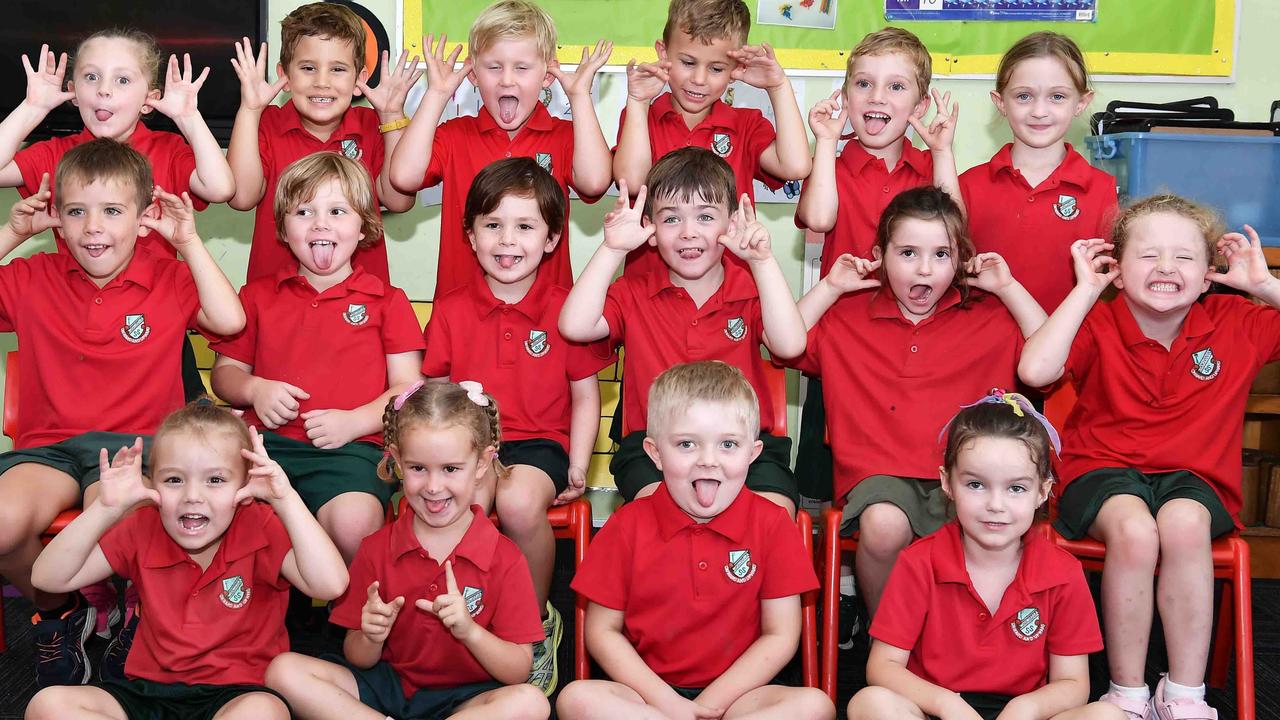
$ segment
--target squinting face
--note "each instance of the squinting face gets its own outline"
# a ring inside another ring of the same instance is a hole
[[[1200,230],[1194,222],[1175,213],[1157,212],[1139,218],[1130,224],[1128,236],[1118,263],[1120,273],[1114,284],[1124,292],[1126,299],[1135,311],[1158,315],[1171,312],[1185,312],[1212,283],[1207,277],[1209,262],[1208,250]]]
[[[513,136],[526,123],[540,101],[541,90],[550,86],[554,78],[547,70],[548,66],[536,41],[532,38],[498,39],[489,47],[474,56],[472,69],[469,78],[479,91],[483,105],[498,126]]]
[[[277,67],[277,72],[288,78],[284,89],[291,94],[291,100],[302,119],[304,127],[313,132],[331,130],[336,127],[351,105],[353,96],[360,93],[356,83],[367,76],[367,70],[355,63],[353,44],[349,41],[341,41],[315,36],[304,36],[297,41],[289,68]]]
[[[361,232],[363,221],[344,194],[340,181],[335,177],[317,186],[314,197],[290,209],[285,218],[285,237],[291,251],[301,264],[302,274],[312,281],[335,277],[342,279],[351,274],[351,258],[364,236]]]
[[[750,428],[735,406],[724,402],[699,402],[671,415],[661,432],[644,439],[644,448],[663,475],[665,485],[677,505],[696,522],[707,522],[724,511],[738,495],[744,486],[748,467],[760,453],[763,444],[757,438],[759,428]]]
[[[904,317],[913,323],[917,323],[931,316],[936,309],[937,304],[952,285],[957,269],[956,249],[942,221],[906,218],[898,222],[883,253],[877,246],[874,253],[883,260],[882,271]]]
[[[235,495],[246,479],[246,462],[240,452],[244,447],[241,438],[229,432],[196,433],[179,431],[157,438],[152,451],[152,482],[160,497],[160,513],[162,525],[171,538],[192,556],[212,555],[233,520],[236,510]]]
[[[559,235],[551,235],[535,198],[506,194],[491,212],[477,216],[468,232],[472,247],[485,274],[503,284],[516,284],[534,274],[546,253],[550,253],[558,243]]]
[[[1074,118],[1085,109],[1092,98],[1092,91],[1081,95],[1063,62],[1055,57],[1036,57],[1023,60],[1014,67],[1003,93],[992,92],[991,96],[998,109],[1007,119],[1016,140],[1028,148],[1047,148],[1063,141]]]
[[[880,150],[888,147],[905,136],[910,116],[921,117],[928,108],[927,88],[920,88],[916,77],[916,69],[908,57],[901,53],[862,56],[855,59],[851,78],[847,81],[844,99],[844,106],[859,143],[869,150]]]
[[[723,96],[731,80],[731,73],[737,63],[728,55],[728,51],[737,49],[741,46],[726,38],[713,39],[708,43],[693,39],[688,33],[675,29],[669,43],[657,42],[655,46],[660,58],[669,62],[668,81],[674,103],[687,115],[702,116],[714,102]]]
[[[955,465],[950,472],[940,468],[944,488],[954,503],[956,515],[967,543],[972,543],[985,551],[996,552],[1017,547],[1035,519],[1036,510],[1046,501],[1051,483],[1040,477],[1026,445],[1019,439],[989,436],[981,436],[973,439],[958,452]]]
[[[143,209],[138,208],[135,193],[125,183],[112,179],[98,179],[86,185],[73,181],[64,183],[58,202],[58,212],[61,222],[61,233],[72,256],[94,283],[101,288],[122,272],[133,256],[138,236],[147,234],[149,230],[141,225],[139,221]]]
[[[388,447],[401,472],[404,495],[415,516],[415,523],[434,529],[442,529],[469,518],[478,483],[489,469],[491,448],[482,453],[475,449],[471,432],[459,425],[437,427],[419,425],[400,431],[399,442]]]
[[[717,239],[728,231],[732,215],[727,205],[711,203],[695,195],[686,201],[676,197],[655,198],[651,221],[656,227],[653,240],[662,259],[676,279],[690,281],[700,279],[720,264],[724,249]]]
[[[150,78],[144,73],[140,60],[140,49],[136,43],[122,38],[98,38],[84,44],[76,57],[74,76],[69,83],[74,96],[73,102],[78,108],[85,127],[96,137],[112,138],[124,142],[128,140],[141,116],[151,110],[145,105],[149,98],[160,98],[160,90],[148,88]]]

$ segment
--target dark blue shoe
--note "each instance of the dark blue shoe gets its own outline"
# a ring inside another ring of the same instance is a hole
[[[118,634],[111,639],[104,652],[99,672],[102,681],[113,681],[122,682],[126,681],[125,672],[125,663],[135,635],[139,621],[139,614],[131,613],[130,619],[124,623]]]
[[[90,680],[91,669],[84,645],[87,638],[95,631],[96,610],[82,599],[80,607],[59,617],[46,619],[36,615],[34,631],[36,651],[36,683],[41,688],[56,685],[84,685]]]
[[[843,650],[849,650],[854,647],[857,636],[866,628],[867,624],[863,620],[861,604],[856,595],[847,595],[840,592],[838,611],[838,647]]]

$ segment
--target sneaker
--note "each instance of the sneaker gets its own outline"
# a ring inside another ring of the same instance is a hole
[[[548,698],[554,693],[558,682],[558,650],[563,634],[563,621],[559,612],[548,601],[547,606],[547,616],[543,621],[545,640],[534,645],[533,662],[528,682],[542,690]]]
[[[1163,674],[1152,695],[1150,702],[1151,717],[1157,720],[1218,720],[1218,712],[1207,704],[1204,699],[1181,698],[1170,700],[1164,699],[1164,687],[1168,676]]]
[[[864,629],[861,606],[856,595],[848,595],[841,593],[839,597],[838,616],[838,647],[842,650],[848,650],[853,649],[857,635]]]
[[[98,668],[98,676],[104,682],[111,680],[118,682],[124,682],[124,662],[129,656],[129,648],[133,647],[133,637],[138,631],[138,622],[139,616],[135,614],[126,621],[120,631],[107,645],[107,649],[102,652],[102,666]]]
[[[1118,693],[1108,692],[1100,697],[1099,701],[1111,704],[1119,708],[1124,714],[1127,720],[1152,720],[1156,717],[1151,705],[1146,701],[1140,700],[1122,695]]]
[[[109,581],[102,581],[82,588],[80,592],[85,599],[96,611],[96,620],[94,628],[94,633],[105,639],[112,637],[112,629],[121,623],[121,614],[118,601],[118,593],[115,586]]]
[[[56,618],[43,618],[38,614],[33,618],[36,653],[36,681],[39,688],[57,685],[83,685],[89,681],[91,670],[84,643],[94,630],[96,619],[96,609],[82,599],[81,606]]]

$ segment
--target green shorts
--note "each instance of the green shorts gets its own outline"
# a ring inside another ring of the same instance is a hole
[[[950,504],[938,480],[910,478],[888,475],[872,475],[863,479],[846,495],[842,518],[841,535],[848,537],[858,530],[858,517],[868,506],[878,503],[888,503],[897,507],[906,515],[915,536],[923,537],[936,531],[951,518]]]
[[[120,705],[130,720],[210,720],[228,703],[243,695],[254,693],[264,693],[276,696],[287,709],[289,705],[280,694],[264,686],[244,684],[226,685],[164,683],[141,679],[131,679],[123,681],[109,681],[95,685],[112,696]]]
[[[339,495],[350,492],[362,492],[375,496],[385,510],[396,488],[394,483],[385,482],[377,476],[377,467],[383,456],[383,450],[372,443],[356,441],[335,449],[319,449],[309,443],[288,438],[273,432],[262,432],[264,447],[270,457],[280,464],[310,511],[315,514],[328,502]]]
[[[405,697],[400,677],[390,663],[381,660],[369,669],[356,668],[339,655],[327,654],[321,659],[341,665],[351,672],[356,682],[360,701],[377,712],[407,720],[431,720],[448,718],[455,713],[462,704],[483,693],[503,687],[503,683],[491,681],[441,688],[420,688],[410,698]]]
[[[988,693],[978,693],[964,692],[960,694],[963,700],[985,720],[995,720],[1003,711],[1006,705],[1012,700],[1011,696]],[[928,716],[933,720],[935,716]]]
[[[1141,498],[1154,516],[1166,502],[1176,499],[1191,499],[1203,505],[1210,513],[1210,537],[1215,538],[1230,532],[1235,528],[1234,520],[1212,488],[1205,481],[1189,471],[1182,470],[1145,474],[1133,468],[1104,468],[1085,473],[1068,484],[1058,503],[1058,516],[1053,526],[1065,538],[1075,540],[1085,538],[1104,502],[1114,495],[1132,495]]]
[[[798,493],[795,478],[790,469],[791,441],[789,437],[780,437],[765,433],[760,438],[763,444],[762,452],[749,467],[745,487],[753,491],[777,493],[789,498],[793,503],[798,503]],[[645,487],[663,480],[662,474],[644,450],[643,441],[646,435],[643,429],[628,434],[623,438],[610,462],[609,469],[619,490],[625,501],[633,500],[638,492]]]
[[[108,449],[109,456],[113,456],[121,447],[131,446],[136,437],[142,437],[144,450],[143,457],[144,468],[148,466],[152,441],[152,436],[109,432],[89,432],[69,438],[58,443],[16,450],[0,454],[0,475],[19,464],[31,463],[49,467],[64,473],[79,483],[82,496],[85,489],[98,481],[100,470],[100,451],[104,448]]]

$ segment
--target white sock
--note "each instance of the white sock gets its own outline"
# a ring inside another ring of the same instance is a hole
[[[852,596],[856,595],[856,591],[854,575],[850,572],[848,573],[842,573],[840,577],[839,591],[841,595]]]
[[[1110,682],[1109,692],[1124,697],[1130,698],[1144,702],[1150,699],[1150,689],[1146,684],[1136,687],[1126,687]]]
[[[1164,684],[1164,700],[1171,701],[1180,698],[1186,698],[1194,700],[1204,700],[1206,693],[1206,688],[1204,684],[1197,686],[1186,686],[1174,682],[1166,676]]]

